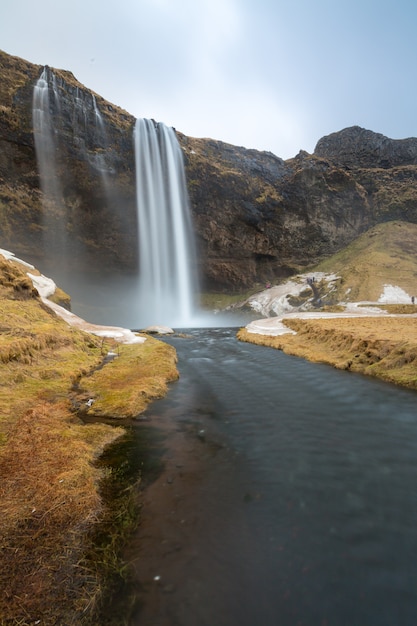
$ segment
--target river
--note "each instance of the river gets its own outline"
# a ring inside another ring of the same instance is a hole
[[[127,623],[133,626],[412,626],[417,623],[417,425],[416,394],[383,382],[292,357],[275,350],[236,341],[234,328],[204,329],[194,329],[168,340],[178,351],[180,380],[172,385],[166,398],[151,405],[138,429],[145,427],[155,434],[155,452],[165,468],[143,491],[142,521],[124,556],[134,568],[136,604]]]

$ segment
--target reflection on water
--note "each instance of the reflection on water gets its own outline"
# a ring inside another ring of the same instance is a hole
[[[155,563],[164,585],[148,578],[149,569],[137,567],[137,586],[143,606],[129,622],[136,626],[285,626],[306,625],[413,626],[417,621],[417,418],[415,394],[375,380],[293,358],[274,350],[236,342],[234,329],[190,330],[191,338],[171,338],[179,354],[180,381],[172,386],[169,396],[151,407],[155,415],[167,414],[179,429],[194,426],[188,437],[205,430],[200,452],[204,457],[204,471],[187,497],[194,514],[184,534],[184,520],[176,519],[173,511],[172,529],[178,528],[178,550],[164,556],[155,548]],[[138,561],[147,539],[139,528],[135,545]],[[205,452],[212,443],[211,454]]]

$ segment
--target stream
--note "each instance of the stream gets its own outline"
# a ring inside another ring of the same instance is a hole
[[[292,357],[275,350],[236,341],[236,328],[193,329],[165,340],[178,350],[180,380],[172,385],[167,396],[151,405],[136,429],[148,428],[162,469],[157,477],[143,487],[142,521],[124,556],[134,570],[133,586],[137,601],[127,623],[133,626],[414,626],[417,622],[417,394],[374,379]]]

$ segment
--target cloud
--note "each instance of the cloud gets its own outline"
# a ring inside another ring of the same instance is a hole
[[[253,148],[268,149],[285,158],[296,154],[300,148],[310,151],[321,136],[351,125],[358,124],[395,138],[416,135],[415,116],[417,88],[413,79],[417,44],[414,31],[417,7],[404,0],[379,0],[340,0],[336,3],[329,0],[256,0],[152,0],[36,0],[4,0],[0,25],[0,40],[5,51],[39,64],[47,64],[72,71],[83,84],[136,116],[153,117],[195,136],[208,136]]]

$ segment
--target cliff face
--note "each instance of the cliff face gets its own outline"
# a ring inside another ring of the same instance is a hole
[[[305,154],[285,162],[272,154],[239,148],[219,142],[181,137],[181,141],[184,149],[189,189],[202,256],[206,261],[205,275],[209,284],[240,287],[282,276],[287,276],[303,266],[313,263],[349,242],[370,224],[369,206],[366,192],[348,172],[336,167],[331,162]]]
[[[209,139],[195,139],[177,133],[183,152],[199,254],[200,272],[205,289],[241,289],[257,283],[287,276],[317,262],[346,245],[371,226],[381,221],[399,219],[417,222],[417,139],[394,140],[354,126],[320,139],[313,155],[303,152],[287,162],[270,153],[249,150]],[[137,271],[137,234],[133,137],[134,118],[80,85],[70,73],[54,69],[48,76],[57,95],[51,104],[56,140],[56,168],[61,184],[62,202],[58,208],[43,206],[35,153],[32,114],[33,87],[44,69],[0,52],[1,85],[0,89],[0,245],[38,263],[48,254],[56,262],[71,263],[81,269],[101,266],[123,271]]]
[[[42,261],[45,255],[52,257],[56,263],[69,261],[81,271],[85,262],[127,269],[137,266],[135,178],[132,136],[135,118],[107,102],[78,83],[71,73],[46,69],[46,79],[51,88],[50,105],[54,139],[54,174],[59,181],[59,200],[52,207],[44,206],[36,157],[32,113],[34,87],[44,69],[0,52],[0,68],[2,79],[0,90],[0,208],[2,216],[0,230],[1,246],[35,261]]]

